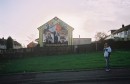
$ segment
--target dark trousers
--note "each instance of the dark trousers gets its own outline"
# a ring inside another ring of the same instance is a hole
[[[110,55],[107,57],[105,57],[106,65],[106,69],[109,69],[110,67],[109,63]]]

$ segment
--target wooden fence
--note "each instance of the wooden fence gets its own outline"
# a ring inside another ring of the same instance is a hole
[[[97,51],[96,48],[96,43],[90,43],[92,44],[80,45],[76,46],[78,47],[74,46],[47,46],[43,47],[29,48],[16,49],[6,50],[0,50],[0,59],[4,59],[8,58],[6,59],[22,58],[26,57],[39,56],[44,56],[55,55],[59,55],[70,54],[85,53],[99,51],[103,51],[103,44],[105,43],[97,43]],[[115,50],[130,50],[130,41],[120,41],[116,42],[112,41],[108,41],[108,42],[112,48],[113,52]]]

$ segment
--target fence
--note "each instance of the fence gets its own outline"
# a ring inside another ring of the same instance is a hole
[[[109,40],[105,41],[108,42],[110,46],[111,46],[113,50],[130,50],[130,41],[118,41]]]
[[[103,47],[104,43],[97,43],[97,46],[96,45],[96,43],[90,43],[92,44],[80,45],[76,46],[78,47],[72,46],[47,46],[43,47],[29,48],[16,49],[6,50],[0,50],[0,59],[6,59],[6,58],[8,59],[21,58],[33,56],[42,56],[57,55],[69,54],[78,53],[85,53],[99,51],[103,51]],[[112,50],[130,50],[130,41],[116,41],[118,42],[112,41],[105,41],[109,43],[112,48]],[[97,49],[96,51],[96,46],[97,48]]]
[[[55,55],[68,54],[73,53],[73,46],[56,46],[58,47],[54,46],[50,46],[48,47],[43,47],[29,48],[16,49],[4,50],[0,50],[0,59],[7,59],[5,58],[9,59],[8,58],[10,59],[13,58],[11,59],[16,58],[20,58],[34,56],[40,56]]]

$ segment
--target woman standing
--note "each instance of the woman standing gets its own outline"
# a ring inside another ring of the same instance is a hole
[[[104,56],[106,63],[106,71],[110,71],[110,67],[109,62],[111,52],[111,48],[106,42],[104,45]]]

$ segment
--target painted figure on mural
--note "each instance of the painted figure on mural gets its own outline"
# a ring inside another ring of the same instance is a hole
[[[68,35],[68,31],[67,28],[66,28],[62,25],[60,23],[56,23],[54,24],[53,22],[53,24],[50,22],[48,22],[45,29],[44,33],[45,37],[44,38],[46,43],[49,44],[53,44],[51,43],[56,44],[67,44],[68,42],[68,37],[67,39]]]

